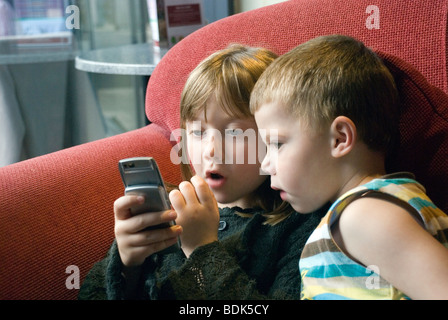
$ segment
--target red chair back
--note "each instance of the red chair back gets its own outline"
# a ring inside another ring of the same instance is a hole
[[[291,0],[285,2],[232,16],[209,25],[188,36],[169,51],[156,68],[149,82],[146,101],[146,111],[149,119],[166,129],[167,136],[179,126],[179,106],[181,93],[185,82],[192,69],[203,59],[212,53],[233,43],[238,43],[269,48],[279,54],[283,54],[299,44],[317,36],[329,34],[343,34],[355,37],[373,49],[386,54],[401,86],[400,90],[404,95],[402,120],[400,127],[402,138],[401,152],[390,168],[413,171],[419,180],[427,187],[429,195],[443,210],[448,211],[448,200],[446,196],[448,180],[447,112],[448,106],[444,92],[448,92],[447,67],[447,0],[430,1],[388,0],[377,0],[374,7],[371,0]]]

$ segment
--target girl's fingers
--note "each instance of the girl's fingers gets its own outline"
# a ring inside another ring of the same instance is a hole
[[[125,251],[119,249],[121,258],[124,266],[129,267],[136,266],[140,266],[147,257],[155,253],[163,250],[173,245],[177,242],[177,236],[172,238],[165,239],[158,242],[151,243],[150,245],[134,246],[128,246]]]
[[[181,210],[186,204],[186,202],[182,194],[179,190],[174,190],[169,193],[169,195],[170,203],[175,210]]]
[[[128,235],[126,241],[128,247],[142,247],[151,246],[152,248],[161,246],[165,242],[171,242],[172,239],[177,239],[182,232],[182,227],[177,225],[172,226],[164,228],[148,230],[143,231],[133,234]]]
[[[133,196],[127,195],[129,196],[124,196],[117,199],[114,203],[114,208],[115,218],[119,220],[124,220],[130,218],[131,216],[130,208],[137,205],[144,203],[145,200],[143,196]]]
[[[197,198],[198,198],[200,203],[205,205],[211,202],[215,202],[214,195],[213,193],[204,179],[203,179],[198,176],[195,176],[191,178],[191,182],[195,189]]]
[[[175,220],[177,216],[176,212],[172,210],[168,210],[170,211],[154,212],[145,213],[133,216],[125,220],[120,220],[116,221],[115,226],[115,232],[120,234],[121,233],[125,233],[130,234],[139,232],[151,226],[155,226]]]
[[[179,190],[173,190],[170,194],[170,201],[174,208],[178,207],[182,207],[186,205],[193,205],[198,203],[203,204],[209,201],[214,199],[214,196],[205,180],[204,180],[198,176],[191,177],[191,182],[183,181],[179,186]]]
[[[179,190],[182,194],[184,198],[187,205],[190,204],[194,204],[198,202],[198,198],[194,187],[190,182],[184,181],[179,186]]]

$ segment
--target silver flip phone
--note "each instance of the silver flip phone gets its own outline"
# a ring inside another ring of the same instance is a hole
[[[125,188],[125,195],[143,195],[146,201],[142,204],[131,208],[131,214],[134,215],[150,212],[156,212],[169,210],[171,207],[166,189],[156,162],[152,157],[138,157],[125,159],[119,161],[119,169]],[[180,239],[176,244],[160,252],[161,253],[168,253],[176,251],[180,248]],[[165,228],[174,225],[174,221],[149,228],[147,229]]]

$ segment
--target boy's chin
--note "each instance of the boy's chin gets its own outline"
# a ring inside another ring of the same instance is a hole
[[[309,206],[302,204],[295,203],[291,202],[289,202],[293,209],[297,212],[303,214],[309,214],[314,212],[319,208],[312,208]]]

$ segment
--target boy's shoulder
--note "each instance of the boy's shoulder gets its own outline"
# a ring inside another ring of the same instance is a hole
[[[351,190],[342,196],[335,202],[330,210],[330,225],[343,217],[348,226],[356,223],[358,229],[375,225],[377,221],[381,224],[390,222],[396,214],[398,218],[404,216],[412,216],[423,228],[425,224],[424,218],[419,211],[425,206],[430,206],[436,208],[426,194],[425,188],[415,180],[414,174],[408,173],[397,173],[381,177]]]
[[[364,198],[374,198],[389,202],[394,205],[405,206],[407,210],[413,211],[418,210],[419,206],[414,203],[416,200],[425,202],[434,206],[428,196],[427,196],[425,188],[417,181],[412,173],[404,172],[400,172],[398,173],[390,174],[374,179],[367,183],[354,188],[350,190],[337,199],[332,205],[330,212],[337,215],[345,212],[346,208],[354,202]],[[332,217],[332,221],[335,221],[337,217]],[[363,201],[362,203],[367,203],[370,201]]]
[[[373,252],[390,252],[384,248],[392,248],[399,243],[406,243],[408,237],[412,236],[412,233],[406,232],[402,232],[399,230],[413,230],[416,226],[421,229],[422,222],[417,220],[415,215],[411,215],[409,209],[402,205],[376,197],[362,197],[352,202],[345,208],[344,212],[332,228],[332,234],[336,242],[341,248],[350,258],[363,264],[371,258],[369,254]],[[366,251],[366,247],[372,249]],[[414,222],[419,222],[420,226]]]

